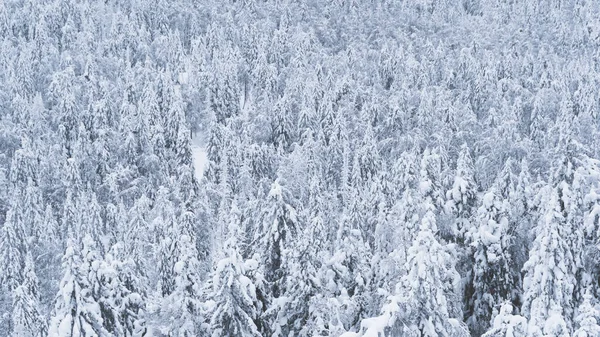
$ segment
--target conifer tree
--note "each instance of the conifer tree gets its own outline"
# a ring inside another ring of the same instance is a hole
[[[575,322],[577,323],[577,328],[574,332],[572,336],[575,337],[588,337],[595,336],[600,334],[600,326],[597,321],[600,314],[595,308],[592,301],[593,299],[592,294],[586,293],[583,298],[583,302],[579,305],[578,310],[578,314],[575,318]]]
[[[256,235],[255,239],[260,245],[263,254],[261,258],[264,268],[264,273],[265,279],[269,284],[273,298],[276,298],[283,294],[288,258],[287,254],[291,246],[292,241],[297,232],[298,221],[296,211],[293,206],[289,204],[289,195],[285,187],[281,185],[280,180],[276,180],[271,187],[259,230]]]
[[[277,336],[285,336],[292,334],[299,336],[311,336],[315,334],[325,333],[322,322],[324,314],[322,306],[321,295],[322,291],[319,279],[320,260],[326,255],[327,248],[325,240],[327,234],[324,221],[325,214],[321,211],[322,203],[320,187],[315,173],[310,180],[308,208],[310,213],[301,219],[307,223],[299,225],[304,229],[296,235],[297,241],[291,244],[290,251],[294,252],[288,256],[288,276],[284,281],[285,291],[279,298],[275,299],[269,311],[275,314],[273,334]]]
[[[541,192],[545,195],[543,212],[540,217],[536,233],[536,237],[529,254],[529,259],[524,266],[525,277],[523,283],[524,292],[523,301],[523,313],[529,320],[530,330],[538,334],[549,334],[552,323],[560,324],[573,313],[574,306],[573,297],[575,279],[572,269],[574,264],[572,252],[567,241],[568,229],[565,225],[565,218],[557,189],[546,187]]]
[[[284,296],[286,291],[286,283],[291,273],[291,250],[298,231],[298,219],[296,210],[289,202],[289,191],[281,183],[282,179],[277,179],[271,186],[267,199],[267,203],[262,207],[257,231],[254,236],[255,247],[259,249],[257,253],[261,268],[260,274],[264,276],[265,288],[263,313],[261,313],[261,320],[258,325],[269,334],[277,333],[276,322],[277,310],[268,310],[277,299]]]
[[[419,332],[421,336],[456,335],[466,335],[466,329],[455,324],[456,318],[450,316],[448,301],[453,298],[448,285],[453,285],[457,276],[452,258],[443,248],[434,236],[436,229],[435,219],[432,212],[428,211],[422,220],[420,230],[409,252],[407,267],[408,274],[401,281],[401,292],[405,294],[408,313],[405,319],[407,323],[406,331]]]
[[[65,67],[62,71],[57,72],[53,75],[49,90],[52,95],[54,105],[52,110],[56,112],[54,115],[55,122],[61,133],[61,143],[63,154],[66,158],[70,158],[74,153],[73,148],[77,140],[77,132],[79,124],[78,115],[77,87],[76,85],[78,82],[72,64]]]
[[[515,236],[514,244],[510,250],[515,262],[515,268],[519,271],[527,260],[528,256],[530,241],[530,235],[537,212],[534,200],[536,186],[532,181],[530,174],[529,166],[526,159],[521,160],[521,166],[517,181],[515,188],[515,195],[511,201],[511,205],[512,215],[515,221],[515,231],[523,234]]]
[[[473,163],[467,146],[463,143],[458,158],[456,172],[453,184],[452,189],[446,192],[446,207],[456,216],[454,227],[452,231],[455,238],[459,242],[465,242],[465,236],[470,230],[470,222],[476,200],[476,185],[474,180],[473,167]]]
[[[147,272],[148,266],[146,265],[148,257],[148,244],[151,240],[147,235],[151,229],[147,220],[150,207],[148,198],[143,194],[141,197],[137,199],[134,205],[130,210],[128,216],[129,220],[123,234],[123,242],[127,242],[127,254],[134,264],[135,266],[136,273],[141,276],[145,276]]]
[[[85,335],[102,337],[110,335],[110,332],[105,329],[101,306],[94,298],[92,285],[89,281],[86,271],[90,266],[85,264],[84,258],[76,253],[75,249],[79,250],[72,238],[68,238],[67,246],[63,260],[63,267],[64,273],[57,296],[54,309],[49,327],[49,336],[66,337],[72,337]]]
[[[374,336],[385,333],[433,337],[442,335],[463,336],[468,336],[468,329],[455,318],[451,317],[448,302],[452,297],[451,290],[448,285],[454,283],[457,276],[452,259],[435,237],[433,232],[437,230],[434,214],[429,210],[422,219],[420,229],[408,253],[408,260],[406,266],[407,273],[397,285],[394,294],[390,296],[383,307],[381,316],[363,320],[361,325],[364,332],[363,336]]]
[[[26,253],[25,264],[23,272],[24,276],[23,283],[14,290],[13,298],[12,327],[12,335],[16,337],[24,337],[28,336],[37,337],[41,337],[45,336],[47,328],[45,318],[42,314],[40,309],[40,296],[38,280],[35,273],[33,259],[30,253]]]
[[[148,331],[146,316],[147,306],[147,279],[140,275],[136,265],[132,258],[128,258],[125,250],[118,243],[113,245],[105,256],[103,265],[104,267],[100,276],[104,283],[110,283],[109,291],[105,292],[109,302],[116,311],[119,326],[122,331],[121,334],[128,337],[140,337],[145,335]]]
[[[250,278],[245,275],[246,267],[237,249],[237,236],[239,232],[239,219],[233,217],[230,221],[228,230],[229,236],[224,245],[225,257],[219,260],[213,275],[212,286],[210,297],[216,303],[210,321],[212,336],[261,336],[255,323],[258,318],[259,312],[257,306],[256,289]],[[234,204],[230,213],[235,214],[239,212]]]
[[[181,216],[176,225],[178,236],[174,242],[176,246],[175,256],[176,260],[172,268],[174,280],[173,289],[171,293],[166,297],[165,302],[167,313],[173,318],[169,325],[169,330],[171,334],[177,334],[183,337],[190,337],[195,336],[199,333],[201,288],[200,287],[201,275],[198,275],[202,269],[198,257],[198,253],[195,241],[195,237],[191,231],[195,220],[195,214],[190,211],[185,211]]]
[[[472,274],[472,280],[473,294],[469,296],[468,302],[467,321],[473,334],[481,335],[490,327],[498,305],[508,300],[512,300],[517,284],[511,269],[512,260],[508,249],[511,244],[511,235],[509,231],[509,220],[508,201],[502,200],[494,185],[484,196],[476,218],[478,231],[473,234],[473,243],[475,247],[474,262]]]
[[[369,263],[371,256],[368,246],[364,241],[359,230],[351,227],[350,222],[343,218],[340,222],[340,228],[338,232],[339,245],[330,264],[335,276],[335,286],[333,289],[334,294],[339,298],[349,303],[348,308],[343,311],[340,323],[347,329],[351,328],[367,315],[367,310],[368,300],[370,297],[368,285],[369,275]]]
[[[158,267],[159,278],[158,283],[162,296],[168,296],[173,292],[175,287],[174,280],[174,271],[173,269],[176,257],[179,253],[179,248],[176,241],[176,235],[173,229],[175,225],[175,215],[167,213],[165,218],[159,218],[162,220],[160,226],[162,230],[159,237],[159,243],[157,246],[157,255],[159,256]]]
[[[22,225],[17,217],[18,209],[11,209],[8,213],[0,234],[0,265],[2,269],[0,280],[3,288],[10,292],[17,288],[23,281],[23,269],[25,262],[26,249],[25,234]]]

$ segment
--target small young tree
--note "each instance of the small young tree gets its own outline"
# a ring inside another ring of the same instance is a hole
[[[598,318],[600,317],[600,313],[596,309],[592,301],[593,297],[589,292],[583,295],[583,302],[579,306],[578,310],[578,314],[575,318],[575,322],[577,327],[572,336],[575,337],[591,337],[600,335],[600,326],[598,323]]]

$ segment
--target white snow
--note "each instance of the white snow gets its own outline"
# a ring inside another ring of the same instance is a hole
[[[192,142],[192,151],[193,163],[197,180],[201,180],[205,168],[208,160],[207,158],[207,154],[206,150],[201,142],[200,137],[194,135]]]
[[[483,198],[483,203],[484,207],[489,209],[490,208],[494,205],[494,200],[495,196],[493,192],[489,192],[485,194]]]
[[[180,84],[187,84],[189,81],[189,74],[186,72],[182,72],[178,74],[178,80]]]
[[[244,266],[246,270],[251,270],[249,271],[257,270],[259,266],[259,264],[257,260],[253,259],[248,259],[244,262]]]

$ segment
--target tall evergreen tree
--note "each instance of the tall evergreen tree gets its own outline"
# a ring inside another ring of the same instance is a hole
[[[57,295],[55,306],[50,322],[48,336],[71,337],[88,335],[101,337],[106,336],[110,336],[110,332],[105,329],[103,316],[101,306],[93,296],[93,289],[87,274],[90,266],[85,264],[84,257],[75,252],[75,249],[79,250],[72,238],[68,238],[67,246],[63,260],[64,277],[61,281],[59,293]]]
[[[237,236],[240,230],[239,218],[233,217],[229,224],[229,237],[225,244],[225,257],[219,261],[213,275],[212,288],[209,297],[216,303],[210,321],[210,330],[213,336],[261,336],[255,323],[258,319],[259,311],[257,307],[256,289],[250,278],[245,275],[246,267],[237,249]],[[232,214],[238,213],[235,203],[231,209]]]
[[[44,337],[47,331],[46,321],[40,309],[40,296],[38,280],[35,272],[33,258],[29,252],[25,259],[25,264],[23,272],[24,276],[23,283],[14,290],[13,299],[12,326],[12,335],[18,337],[32,336],[35,337]]]
[[[25,233],[21,223],[17,217],[18,209],[10,209],[2,228],[0,239],[0,252],[2,271],[1,285],[10,293],[19,286],[23,281],[23,269],[25,262],[26,248]]]
[[[557,189],[546,187],[540,192],[545,194],[544,205],[544,212],[541,216],[538,224],[536,237],[529,255],[529,259],[524,266],[525,277],[523,285],[524,291],[523,313],[529,320],[530,330],[538,334],[550,334],[553,326],[564,324],[573,312],[574,307],[573,298],[575,279],[573,268],[573,254],[568,244],[568,230],[565,224],[565,218]]]
[[[514,298],[516,294],[518,279],[513,275],[511,266],[513,262],[509,250],[511,243],[511,235],[509,231],[509,203],[501,198],[494,185],[484,196],[476,218],[478,231],[473,234],[473,243],[475,247],[474,262],[472,274],[472,280],[473,294],[469,296],[468,302],[467,321],[473,334],[481,335],[490,327],[497,312],[498,305]]]
[[[289,249],[292,247],[291,243],[297,233],[297,228],[298,224],[297,213],[293,206],[289,204],[289,195],[284,186],[282,186],[280,180],[276,180],[272,185],[264,211],[261,226],[255,237],[261,248],[262,254],[261,258],[264,268],[265,279],[269,284],[273,298],[276,298],[283,294],[286,275]]]
[[[169,325],[168,329],[170,334],[176,334],[183,337],[190,337],[195,336],[199,333],[200,309],[201,288],[200,287],[201,275],[199,275],[201,268],[194,236],[192,231],[195,218],[195,214],[189,211],[185,211],[181,216],[177,224],[178,235],[175,239],[174,243],[177,247],[175,253],[177,253],[175,262],[172,268],[174,280],[173,291],[165,298],[165,306],[167,311],[173,318]]]
[[[458,242],[465,242],[465,235],[470,231],[471,223],[471,216],[473,215],[476,201],[476,185],[474,180],[473,167],[473,163],[467,146],[464,143],[460,151],[457,163],[456,172],[453,184],[452,189],[446,192],[446,206],[455,216],[454,225],[452,229],[452,234]]]

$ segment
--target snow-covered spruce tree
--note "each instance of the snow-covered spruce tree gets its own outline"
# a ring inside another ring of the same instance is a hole
[[[529,239],[528,234],[530,230],[530,220],[533,212],[527,210],[527,202],[531,203],[531,192],[522,186],[529,185],[528,168],[524,159],[520,175],[516,176],[514,172],[515,168],[514,161],[509,157],[504,164],[503,168],[498,175],[493,185],[503,206],[503,210],[508,221],[506,232],[509,237],[504,241],[507,245],[505,249],[511,261],[509,264],[511,270],[510,272],[514,283],[513,292],[508,299],[512,300],[514,304],[518,303],[522,287],[521,270],[527,258]]]
[[[214,61],[217,63],[213,65],[214,71],[210,76],[208,86],[207,105],[216,118],[216,122],[224,125],[228,118],[238,115],[240,110],[239,102],[240,92],[239,83],[235,69],[237,64],[235,57],[239,52],[230,44],[223,41],[222,50],[215,51],[220,54]]]
[[[455,216],[454,225],[452,229],[452,235],[457,243],[465,243],[465,236],[470,231],[471,223],[471,217],[474,211],[476,199],[477,186],[474,179],[473,168],[473,164],[469,149],[466,144],[462,144],[457,163],[455,177],[453,182],[452,189],[446,192],[446,209]]]
[[[511,268],[512,260],[508,250],[511,244],[511,235],[509,231],[509,204],[507,200],[503,200],[494,185],[483,197],[482,202],[475,219],[477,231],[471,235],[475,249],[473,269],[471,273],[472,277],[469,286],[474,292],[468,296],[466,316],[468,324],[472,333],[477,336],[483,334],[489,327],[499,305],[508,300],[512,300],[513,294],[517,287],[517,279],[513,274]]]
[[[267,299],[266,298],[267,305],[271,305],[272,301],[284,295],[285,291],[286,281],[289,276],[290,271],[290,251],[293,246],[294,238],[296,237],[298,224],[297,213],[293,206],[289,204],[289,193],[285,187],[281,185],[281,180],[277,179],[272,185],[264,207],[259,229],[256,231],[254,240],[257,244],[258,251],[260,255],[260,262],[263,270],[262,273],[268,288]],[[274,327],[274,312],[265,312],[261,320],[266,320],[260,326],[270,329]]]
[[[96,242],[91,235],[87,234],[83,239],[82,256],[82,263],[79,271],[85,277],[93,299],[99,304],[101,314],[104,328],[110,333],[116,335],[124,335],[119,317],[122,309],[121,305],[123,301],[122,294],[122,286],[118,277],[117,272],[112,265],[105,260],[100,254]]]
[[[368,121],[368,116],[362,116],[362,123],[365,123],[365,130],[363,138],[356,149],[353,160],[351,175],[351,193],[354,193],[353,207],[349,208],[352,222],[353,221],[357,229],[360,229],[365,241],[369,244],[371,248],[374,248],[375,234],[380,206],[383,196],[382,187],[378,179],[382,166],[381,158],[377,149],[377,142],[375,131]]]
[[[96,193],[89,188],[81,191],[78,199],[75,204],[77,208],[75,211],[78,227],[74,228],[82,237],[89,235],[96,242],[101,242],[103,222],[101,215],[102,210],[97,198]],[[93,249],[98,249],[98,253],[103,251],[104,247],[100,246]]]
[[[40,188],[34,183],[32,179],[28,179],[27,186],[22,193],[22,201],[19,201],[22,205],[24,213],[22,217],[23,223],[28,224],[26,230],[27,235],[39,242],[43,236],[42,234],[45,229],[43,221],[44,213],[44,203],[42,199]]]
[[[514,175],[514,162],[511,158],[507,158],[502,168],[498,174],[495,180],[493,185],[501,199],[506,201],[511,202],[515,197],[517,186],[516,186],[518,178]]]
[[[172,121],[173,125],[169,129],[175,129],[174,149],[175,159],[173,165],[176,167],[175,174],[181,174],[181,170],[185,170],[189,168],[193,171],[192,162],[190,129],[187,124],[185,113],[185,107],[179,86],[176,86],[174,98],[177,103],[177,105],[171,109],[175,109],[171,113],[174,117]],[[190,182],[188,188],[195,187]],[[184,198],[185,201],[188,198]]]
[[[257,306],[256,289],[250,278],[245,275],[246,269],[243,259],[237,250],[237,236],[239,232],[239,219],[232,218],[228,229],[229,237],[224,244],[224,257],[217,262],[216,269],[213,273],[212,288],[208,296],[214,303],[210,320],[210,331],[213,336],[230,336],[253,337],[261,335],[255,323],[258,318],[259,312]],[[240,212],[234,208],[238,207],[233,203],[231,214],[236,214]]]
[[[25,264],[23,272],[23,283],[15,289],[13,293],[12,324],[12,336],[17,337],[45,337],[47,330],[46,321],[41,312],[40,301],[39,282],[34,270],[35,266],[31,253],[28,252],[25,258]]]
[[[222,165],[222,161],[227,160],[224,153],[224,149],[226,149],[228,138],[228,130],[226,126],[214,122],[210,130],[207,147],[207,158],[208,160],[204,175],[206,181],[214,185],[218,185],[221,177],[220,168]]]
[[[419,222],[420,193],[418,189],[419,177],[419,165],[418,156],[414,150],[403,153],[392,170],[392,185],[398,189],[398,199],[392,207],[391,211],[392,221],[400,222],[404,226],[390,225],[395,231],[393,234],[389,234],[383,239],[390,247],[398,257],[404,260],[400,265],[404,265],[407,251],[418,232]]]
[[[347,329],[359,322],[360,318],[364,317],[369,296],[368,287],[370,269],[369,262],[372,256],[368,245],[364,240],[360,232],[357,228],[353,228],[348,220],[341,219],[339,235],[340,242],[336,252],[331,262],[336,274],[337,294],[342,297],[347,296],[351,297],[355,307],[349,310],[346,314],[350,314],[342,322]]]
[[[94,289],[87,278],[86,271],[89,266],[84,267],[85,260],[75,250],[79,250],[78,246],[70,236],[67,241],[67,246],[63,260],[64,277],[61,281],[59,292],[57,296],[55,305],[49,327],[48,336],[59,337],[94,336],[102,337],[110,336],[110,332],[105,329],[100,304],[94,299],[93,294]]]
[[[572,336],[575,337],[589,337],[596,336],[600,335],[600,324],[599,326],[598,321],[600,314],[594,305],[593,300],[593,296],[589,293],[583,294],[583,302],[579,305],[578,309],[578,313],[574,320],[576,324],[577,328],[574,332]]]
[[[421,157],[421,161],[419,173],[418,191],[419,191],[422,202],[421,209],[422,212],[433,211],[441,204],[440,186],[441,166],[441,159],[438,151],[426,148]]]
[[[432,230],[435,234],[436,238],[443,237],[442,231],[437,224],[438,208],[442,202],[440,193],[441,167],[441,158],[437,150],[430,151],[427,148],[422,155],[419,175],[418,192],[418,206],[417,211],[420,216],[421,225],[425,218],[429,218],[430,223],[435,225]],[[460,301],[461,296],[458,290],[458,279],[452,277],[459,277],[455,268],[456,262],[456,256],[452,255],[447,261],[449,264],[445,267],[455,275],[446,279],[446,293],[449,297],[448,308],[451,317],[462,317],[463,313]],[[455,245],[450,244],[443,247],[446,253],[453,253]],[[447,234],[448,228],[445,231]]]
[[[210,330],[213,336],[261,336],[254,322],[256,318],[257,312],[255,306],[255,290],[249,278],[244,275],[244,265],[240,255],[230,248],[227,253],[232,254],[217,263],[217,267],[213,281],[213,291],[216,293],[210,297],[215,301],[214,311],[210,321]]]
[[[523,312],[529,319],[531,331],[551,336],[567,335],[573,332],[573,317],[582,288],[586,286],[582,277],[583,263],[581,253],[584,248],[585,231],[581,224],[584,220],[581,203],[585,192],[580,189],[584,188],[582,177],[582,165],[585,161],[586,146],[577,141],[576,129],[580,126],[579,119],[568,99],[561,103],[560,113],[552,134],[557,139],[549,183],[540,192],[542,206],[536,228],[536,237],[532,245],[527,263],[524,265],[525,277],[523,284],[524,291]]]
[[[215,245],[220,245],[224,244],[228,237],[228,232],[231,226],[230,223],[232,221],[231,217],[235,217],[237,214],[230,214],[231,208],[230,204],[231,194],[230,183],[229,168],[227,154],[227,148],[223,150],[225,158],[221,162],[219,174],[220,173],[219,185],[216,187],[215,196],[219,199],[217,209],[214,211],[216,220],[216,228],[214,229]],[[217,248],[215,249],[217,252],[221,249]],[[213,203],[217,204],[216,199]]]
[[[363,138],[358,147],[355,153],[355,157],[353,170],[357,170],[357,173],[358,177],[353,177],[353,179],[365,182],[373,179],[381,168],[381,158],[377,149],[377,141],[374,128],[367,122],[365,122],[366,128]]]
[[[31,150],[26,148],[15,152],[10,168],[10,182],[9,187],[10,199],[0,234],[0,285],[10,293],[23,282],[23,269],[25,265],[25,257],[29,249],[27,239],[30,235],[35,234],[34,230],[40,226],[41,208],[38,188],[33,183],[33,179],[36,179],[36,160]]]
[[[188,337],[197,336],[200,331],[199,321],[201,321],[200,312],[200,306],[201,290],[200,286],[201,278],[199,274],[201,270],[201,266],[198,260],[198,252],[196,247],[195,236],[191,231],[194,227],[195,219],[195,214],[190,211],[184,211],[177,221],[176,228],[177,236],[174,243],[177,247],[175,251],[175,263],[172,268],[174,280],[173,291],[165,298],[163,306],[163,311],[170,319],[169,325],[167,329],[169,336],[175,336]]]
[[[0,281],[2,286],[6,291],[11,292],[19,286],[23,281],[23,270],[26,252],[26,248],[25,235],[23,225],[17,218],[18,208],[14,207],[8,212],[0,234],[0,265],[2,269]]]
[[[269,109],[271,134],[270,137],[270,142],[277,148],[287,151],[294,140],[294,124],[291,118],[291,110],[287,103],[288,99],[285,95],[284,97],[280,98],[274,106]]]
[[[344,331],[358,328],[360,321],[368,315],[367,310],[371,298],[368,287],[370,275],[370,262],[372,254],[361,233],[352,220],[348,210],[352,205],[345,204],[339,222],[333,256],[329,260],[325,261],[326,269],[322,286],[333,296],[329,301],[331,307],[329,327],[332,333],[337,329]]]
[[[453,294],[449,292],[449,286],[453,286],[458,275],[454,269],[454,261],[434,236],[437,229],[433,212],[429,209],[422,219],[420,231],[408,253],[407,269],[408,273],[401,281],[401,291],[405,298],[408,313],[402,320],[405,325],[403,330],[407,332],[418,332],[422,336],[437,336],[446,334],[456,336],[467,335],[466,328],[461,326],[455,317],[451,317],[448,308],[448,301]]]
[[[547,186],[539,192],[544,194],[544,208],[537,225],[536,236],[529,254],[529,259],[523,268],[525,275],[523,286],[524,291],[523,300],[523,315],[529,319],[530,331],[534,336],[548,335],[553,336],[561,336],[570,332],[567,324],[574,309],[573,296],[575,282],[573,253],[568,243],[569,229],[566,225],[566,221],[564,211],[557,188]],[[558,329],[563,331],[559,334],[551,334]]]
[[[383,334],[432,337],[443,336],[468,336],[468,329],[459,319],[451,317],[448,308],[449,290],[448,284],[454,284],[457,277],[452,258],[436,238],[434,232],[436,230],[435,217],[432,211],[428,211],[422,219],[420,229],[418,234],[409,250],[408,261],[406,267],[407,273],[397,285],[394,295],[389,296],[388,301],[383,307],[381,316],[371,318],[363,320],[361,324],[362,336],[377,336]]]
[[[583,217],[583,229],[586,244],[583,256],[586,268],[585,272],[587,275],[586,279],[581,279],[585,286],[589,286],[586,290],[590,291],[597,296],[597,286],[600,281],[598,277],[600,273],[600,268],[598,256],[600,256],[600,250],[598,234],[598,230],[600,227],[600,179],[595,178],[600,176],[600,162],[589,158],[584,166],[588,179],[589,189],[585,194],[582,201],[582,207],[584,212]],[[587,282],[591,282],[592,286],[588,285]]]
[[[123,231],[123,242],[127,243],[125,248],[127,249],[126,254],[135,267],[135,273],[141,277],[146,277],[148,270],[147,264],[149,255],[149,245],[150,239],[148,234],[151,229],[147,220],[149,217],[150,201],[144,194],[136,200],[134,205],[129,211],[127,215],[128,222],[126,227]]]
[[[405,268],[407,272],[396,286],[394,293],[388,297],[388,301],[382,308],[382,316],[362,320],[361,327],[364,336],[375,336],[388,333],[394,335],[421,336],[431,337],[443,335],[462,336],[468,336],[468,329],[460,320],[453,316],[454,310],[450,301],[454,301],[457,297],[459,275],[456,270],[454,258],[449,254],[436,237],[437,230],[434,199],[433,186],[427,175],[428,162],[430,153],[426,152],[423,159],[420,189],[421,210],[422,214],[419,231],[408,251],[407,262]]]
[[[54,123],[59,127],[62,155],[66,158],[71,158],[74,152],[74,147],[78,139],[77,132],[79,124],[79,117],[78,113],[79,107],[78,100],[76,99],[80,86],[78,85],[80,81],[75,74],[74,68],[72,64],[67,64],[59,71],[53,74],[49,89],[51,96],[52,108]]]
[[[514,220],[514,226],[516,233],[520,233],[520,235],[515,235],[514,240],[514,245],[510,246],[511,255],[514,259],[514,268],[519,272],[527,260],[529,249],[532,239],[531,235],[533,226],[537,215],[537,208],[534,202],[537,186],[533,183],[527,160],[523,159],[521,162],[521,166],[517,181],[515,188],[515,194],[511,201],[512,216]]]
[[[285,186],[282,186],[280,178],[272,184],[271,189],[267,197],[267,202],[264,208],[261,225],[255,238],[263,249],[264,253],[262,257],[264,264],[264,272],[265,278],[270,284],[273,297],[278,297],[282,292],[282,282],[285,276],[287,258],[286,254],[297,231],[297,212],[290,203],[290,196]]]
[[[163,205],[165,212],[164,217],[156,218],[162,222],[157,226],[160,228],[160,233],[158,236],[158,241],[155,254],[158,258],[158,286],[163,297],[169,296],[173,291],[175,287],[173,266],[174,266],[176,258],[179,248],[177,244],[175,231],[174,228],[176,223],[175,216],[172,212],[171,203],[169,200]]]
[[[309,187],[308,213],[302,216],[302,224],[297,224],[302,230],[296,235],[297,241],[290,247],[292,252],[289,256],[287,267],[288,276],[285,280],[285,294],[274,300],[269,311],[276,315],[273,330],[273,336],[286,336],[293,335],[302,337],[326,334],[326,306],[323,300],[323,293],[319,279],[319,274],[321,262],[328,250],[326,238],[325,214],[322,208],[324,206],[321,187],[316,172],[310,180]]]
[[[139,275],[137,266],[132,258],[128,258],[125,250],[118,243],[113,245],[104,258],[102,271],[98,274],[103,283],[109,284],[109,288],[104,292],[110,305],[115,307],[119,326],[122,330],[122,335],[128,337],[140,337],[145,335],[148,331],[148,325],[146,319],[146,304],[148,300],[146,292],[147,288],[147,279]]]

